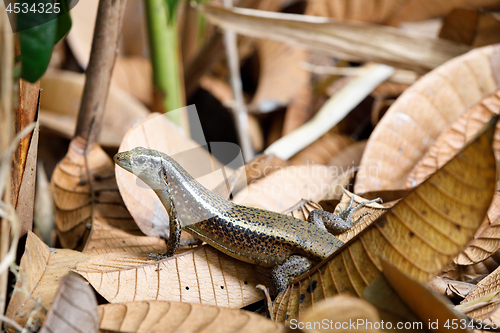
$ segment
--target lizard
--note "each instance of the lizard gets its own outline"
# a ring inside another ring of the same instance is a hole
[[[305,273],[315,264],[329,256],[344,244],[341,240],[334,236],[331,232],[338,234],[347,230],[360,220],[366,213],[353,222],[352,218],[355,211],[366,204],[381,201],[379,198],[353,206],[353,197],[349,206],[338,215],[321,210],[313,210],[306,221],[280,213],[236,204],[213,193],[199,183],[171,157],[164,153],[151,149],[137,147],[132,150],[118,153],[113,158],[117,165],[134,174],[152,188],[169,214],[169,236],[165,253],[156,255],[151,253],[147,258],[163,259],[174,255],[179,246],[181,230],[184,230],[231,257],[250,263],[273,268],[271,272],[272,292],[278,294],[289,286],[291,280]]]

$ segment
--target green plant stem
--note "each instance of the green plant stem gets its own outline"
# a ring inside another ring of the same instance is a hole
[[[183,95],[181,88],[179,65],[180,61],[179,56],[176,19],[174,14],[171,21],[167,23],[167,10],[164,0],[146,0],[146,6],[150,48],[153,70],[153,81],[157,95],[162,101],[163,112],[166,112],[174,110],[184,106]],[[180,126],[180,118],[178,112],[176,116],[172,113],[168,115],[170,120]]]

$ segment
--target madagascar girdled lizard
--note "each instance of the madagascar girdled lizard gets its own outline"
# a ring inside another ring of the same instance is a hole
[[[352,199],[348,208],[338,215],[320,210],[314,210],[310,214],[307,222],[287,215],[256,208],[239,205],[224,199],[208,190],[199,183],[174,160],[166,154],[155,150],[138,147],[128,151],[119,153],[114,156],[115,162],[124,169],[133,173],[153,189],[168,212],[170,223],[169,228],[170,232],[166,252],[162,254],[149,256],[157,259],[166,258],[174,255],[179,245],[181,230],[185,230],[219,250],[232,257],[243,261],[268,267],[274,267],[271,274],[274,290],[276,294],[287,288],[291,279],[299,276],[308,271],[311,266],[326,258],[344,244],[327,229],[337,234],[346,231],[359,220],[352,222],[353,212],[368,203],[380,201],[380,198],[362,203],[354,207]]]

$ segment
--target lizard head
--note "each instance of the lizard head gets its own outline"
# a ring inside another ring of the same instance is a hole
[[[137,147],[131,150],[118,153],[113,158],[116,164],[135,175],[147,184],[154,189],[161,182],[162,166],[162,158],[161,153],[155,150],[141,147]]]

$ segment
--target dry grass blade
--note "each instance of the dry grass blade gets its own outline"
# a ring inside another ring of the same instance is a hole
[[[368,173],[358,174],[356,181],[356,186],[360,186],[365,191],[373,191],[403,189],[410,171],[418,161],[432,145],[445,128],[450,124],[467,108],[476,103],[486,95],[495,91],[500,85],[500,77],[495,69],[500,60],[500,53],[497,46],[491,46],[477,49],[450,61],[421,78],[401,95],[392,105],[373,131],[369,139],[360,164],[361,170],[370,170],[375,168],[377,173],[375,177]]]
[[[234,259],[208,246],[204,246],[175,256],[167,260],[155,261],[146,260],[147,253],[135,254],[122,254],[116,253],[90,257],[88,261],[78,264],[75,271],[87,279],[96,290],[107,300],[113,303],[143,300],[157,300],[178,301],[236,308],[242,307],[262,299],[262,293],[254,287],[258,284],[269,285],[269,270]]]
[[[86,243],[94,218],[106,219],[112,225],[119,225],[121,229],[134,233],[140,232],[137,226],[124,205],[116,184],[114,169],[114,164],[106,153],[99,146],[95,145],[89,150],[87,158],[91,179],[89,180],[87,175],[84,147],[79,139],[75,139],[71,143],[66,156],[56,167],[53,173],[51,181],[51,188],[56,208],[56,219],[57,233],[63,248],[82,248]]]
[[[211,22],[224,28],[233,30],[240,34],[255,37],[275,40],[297,45],[346,60],[371,61],[422,72],[430,70],[455,57],[469,51],[469,47],[445,40],[410,36],[395,28],[366,24],[358,22],[342,22],[311,16],[275,13],[246,9],[227,10],[222,8],[210,5],[205,5],[199,7]]]
[[[20,264],[19,276],[6,313],[6,316],[15,320],[22,326],[28,326],[35,325],[36,321],[43,322],[47,310],[54,300],[59,284],[60,279],[76,266],[77,263],[86,259],[86,255],[76,251],[64,249],[51,249],[47,246],[34,234],[29,231],[26,243],[25,251]]]
[[[53,333],[57,332],[76,333],[84,332],[93,333],[97,333],[99,328],[97,305],[97,301],[93,291],[83,279],[73,274],[69,274],[60,279],[60,286],[53,304],[50,308],[43,326],[39,332],[42,333]]]
[[[452,158],[474,134],[483,126],[487,123],[491,116],[500,113],[500,89],[493,94],[489,95],[467,110],[461,115],[437,138],[435,143],[412,169],[406,182],[406,187],[410,188],[420,183]],[[500,194],[496,191],[494,198],[484,222],[477,232],[474,240],[469,245],[454,261],[460,265],[469,265],[477,263],[487,258],[500,248],[500,239],[498,232],[500,225]],[[500,153],[500,131],[498,131],[500,124],[497,124],[497,130],[494,138],[493,147],[496,153]]]
[[[279,333],[286,331],[285,326],[247,311],[223,308],[204,305],[161,301],[138,301],[116,304],[99,305],[100,331],[127,332],[152,332],[179,333],[212,332],[224,332],[229,333],[244,332],[248,333],[259,332]]]
[[[279,322],[298,317],[307,308],[319,300],[341,293],[361,296],[364,289],[378,277],[382,269],[379,258],[382,257],[401,271],[417,281],[427,281],[437,274],[472,238],[484,217],[492,200],[496,176],[495,158],[492,148],[492,143],[496,118],[485,127],[486,131],[473,140],[452,160],[357,236],[317,267],[299,279],[289,288],[278,296],[273,307]]]

